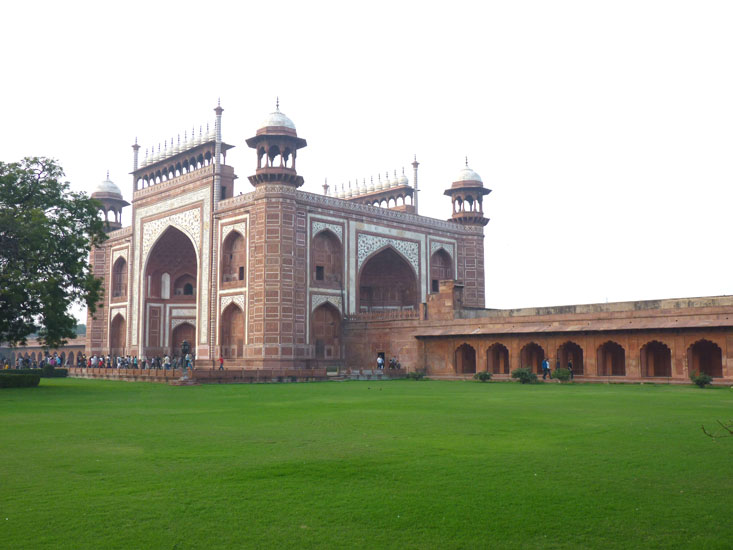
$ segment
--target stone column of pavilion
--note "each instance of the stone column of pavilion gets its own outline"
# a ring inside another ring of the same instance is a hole
[[[463,298],[463,304],[472,307],[485,307],[484,272],[484,259],[483,228],[490,220],[484,216],[483,207],[483,197],[492,191],[485,188],[479,175],[469,167],[466,158],[466,163],[450,187],[443,193],[451,198],[453,209],[452,216],[448,220],[472,230],[472,234],[458,242],[458,249],[456,271],[457,280],[464,285]]]
[[[248,341],[245,345],[246,365],[278,368],[304,367],[313,352],[307,344],[306,329],[309,313],[306,280],[307,245],[306,212],[297,208],[296,190],[305,181],[296,171],[297,151],[307,145],[306,140],[298,137],[294,123],[279,110],[279,100],[275,111],[269,114],[254,136],[245,142],[257,152],[257,167],[254,175],[247,178],[256,189],[251,212],[249,237],[250,241],[248,304],[260,304],[249,308]]]

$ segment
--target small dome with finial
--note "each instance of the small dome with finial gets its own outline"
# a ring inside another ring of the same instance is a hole
[[[405,174],[404,167],[403,167],[402,171],[402,175],[399,177],[398,182],[400,186],[405,186],[409,185],[409,181]]]
[[[476,182],[483,183],[481,177],[474,171],[468,166],[468,161],[466,156],[465,165],[458,174],[457,178],[453,181],[458,182],[471,181]]]
[[[122,199],[122,194],[120,190],[109,178],[109,171],[107,171],[107,176],[105,180],[99,183],[91,194],[92,198],[118,198]],[[111,197],[112,194],[116,197]]]
[[[257,132],[259,134],[269,128],[284,128],[296,132],[295,126],[291,119],[281,112],[279,108],[279,98],[276,99],[276,110],[268,114],[264,121],[261,123]]]

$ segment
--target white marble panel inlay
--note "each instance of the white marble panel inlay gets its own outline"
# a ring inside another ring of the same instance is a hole
[[[341,296],[334,295],[312,294],[311,297],[311,313],[319,306],[325,302],[329,302],[337,308],[343,314],[342,304],[342,300]]]
[[[360,269],[365,259],[371,254],[377,250],[386,246],[392,246],[406,258],[415,269],[415,273],[419,273],[419,244],[414,242],[360,233],[358,236],[357,253],[358,262],[357,263],[357,271]]]
[[[312,235],[314,236],[322,230],[327,229],[331,231],[338,237],[341,242],[343,242],[343,229],[341,225],[333,224],[320,221],[314,221],[312,224]]]

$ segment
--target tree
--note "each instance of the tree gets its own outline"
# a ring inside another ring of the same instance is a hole
[[[36,331],[42,345],[55,348],[75,336],[76,319],[68,312],[71,305],[85,303],[92,314],[101,298],[102,281],[93,276],[89,260],[90,249],[105,240],[104,223],[97,214],[102,205],[85,194],[70,191],[69,183],[60,180],[64,175],[62,168],[53,159],[32,157],[13,163],[0,163],[0,340],[12,345],[25,344],[28,336]]]

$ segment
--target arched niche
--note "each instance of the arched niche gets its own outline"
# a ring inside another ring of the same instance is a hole
[[[311,338],[311,342],[314,346],[316,359],[333,360],[341,358],[341,315],[339,311],[335,306],[328,302],[324,302],[312,311],[310,324]]]
[[[244,236],[236,230],[232,230],[227,236],[222,245],[221,260],[221,281],[224,288],[241,286],[245,286],[246,274],[246,242]]]
[[[658,341],[650,341],[641,348],[640,355],[641,372],[643,377],[671,377],[671,352],[669,347],[665,344]]]
[[[220,336],[221,356],[225,359],[243,358],[244,336],[244,315],[241,309],[235,303],[231,303],[226,307],[222,313],[220,323]]]
[[[122,315],[118,313],[114,317],[110,325],[110,354],[114,356],[120,356],[125,355],[126,341],[126,320]]]
[[[453,263],[449,254],[442,248],[439,248],[430,258],[430,265],[431,292],[435,293],[439,291],[439,281],[444,280],[451,280],[454,278],[453,271]]]
[[[464,343],[456,348],[455,353],[455,366],[457,374],[471,374],[476,372],[476,351],[471,345]]]
[[[626,376],[625,351],[623,347],[614,341],[609,341],[599,346],[597,354],[597,367],[599,376]]]
[[[510,374],[509,353],[507,347],[500,343],[495,343],[487,349],[487,371],[496,374]]]
[[[195,340],[195,329],[194,325],[188,322],[184,322],[174,327],[171,333],[171,341],[170,352],[172,356],[182,357],[182,345],[184,341],[187,341],[190,345],[192,352],[195,348],[194,344]]]
[[[411,265],[398,253],[392,247],[388,246],[370,257],[363,266],[360,272],[359,281],[358,308],[359,312],[402,310],[412,310],[417,308],[419,294],[416,274]]]
[[[572,363],[573,375],[584,375],[584,356],[582,348],[577,343],[569,341],[562,344],[557,351],[557,357],[561,368],[568,368]]]
[[[112,273],[112,298],[124,298],[127,294],[127,263],[125,257],[120,257],[114,262]]]
[[[341,242],[333,232],[327,229],[324,229],[316,234],[312,239],[311,250],[311,282],[314,286],[340,288],[342,287],[343,271],[343,251]]]
[[[688,348],[687,356],[688,358],[688,370],[690,374],[697,372],[706,374],[714,378],[719,378],[723,376],[722,369],[722,350],[718,345],[706,339],[702,339],[697,341]]]
[[[534,372],[540,374],[542,373],[541,364],[545,357],[545,351],[539,344],[532,342],[522,347],[520,354],[520,367],[525,368],[529,368]]]

